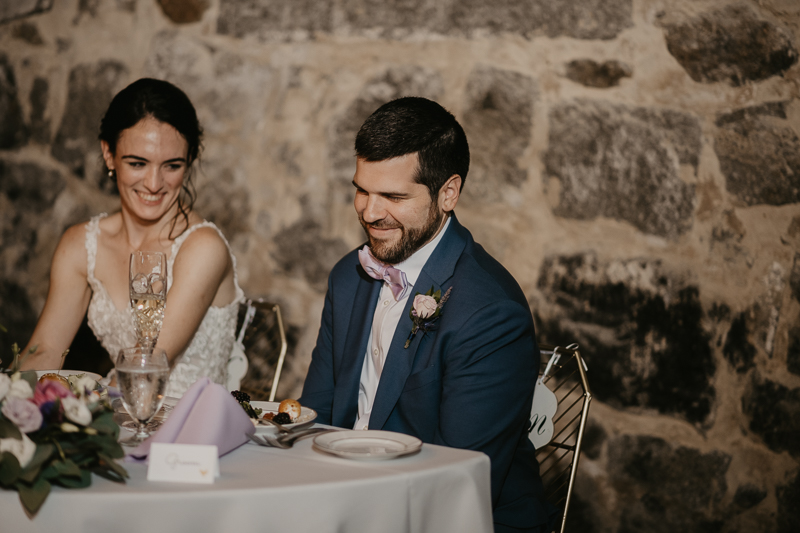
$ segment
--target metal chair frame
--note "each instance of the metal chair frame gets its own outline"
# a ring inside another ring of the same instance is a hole
[[[244,342],[245,346],[248,346],[248,341],[252,342],[254,335],[259,334],[258,324],[254,324],[255,313],[259,311],[266,313],[274,313],[280,341],[280,349],[277,360],[270,390],[268,401],[275,401],[275,398],[283,367],[288,346],[284,325],[280,308],[278,304],[267,302],[261,299],[253,300],[247,299],[246,304],[248,309],[245,315],[243,323],[241,327],[245,329]],[[244,383],[247,377],[247,373],[242,380],[244,392],[251,392],[246,390]],[[251,359],[250,350],[246,348],[245,351],[249,360]]]
[[[566,347],[539,345],[540,351],[542,357],[540,375],[543,374],[550,359],[560,353],[560,359],[552,365],[550,373],[542,380],[558,398],[558,410],[553,418],[554,434],[551,441],[537,450],[537,458],[542,469],[541,476],[545,486],[545,497],[558,507],[563,505],[563,513],[561,517],[560,533],[564,533],[568,511],[573,492],[588,413],[592,397],[586,374],[587,368],[579,352],[576,343]]]

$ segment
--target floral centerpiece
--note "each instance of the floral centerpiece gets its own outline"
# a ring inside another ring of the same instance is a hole
[[[50,380],[38,382],[34,371],[19,371],[21,360],[18,347],[13,345],[14,360],[8,370],[0,370],[0,488],[18,491],[20,500],[29,517],[35,516],[49,494],[53,483],[69,489],[90,486],[92,473],[123,483],[128,473],[114,460],[125,456],[118,442],[119,427],[113,420],[113,413],[106,392],[90,377],[78,377],[69,381],[69,386]]]

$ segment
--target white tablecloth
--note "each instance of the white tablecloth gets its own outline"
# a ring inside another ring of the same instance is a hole
[[[37,517],[30,521],[23,511],[16,492],[0,490],[0,533],[46,532],[53,533],[64,531],[116,533],[121,532],[149,533],[155,531],[198,533],[203,531],[240,533],[261,532],[313,533],[338,532],[396,533],[415,532],[447,533],[492,532],[489,457],[480,453],[425,444],[417,455],[377,462],[355,461],[332,456],[313,450],[311,439],[305,439],[288,450],[266,448],[249,443],[220,458],[221,477],[212,485],[147,482],[145,465],[124,463],[130,475],[127,484],[117,484],[94,475],[91,488],[66,490],[55,486]]]

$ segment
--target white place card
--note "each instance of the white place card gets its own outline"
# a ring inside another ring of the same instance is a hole
[[[215,477],[219,477],[219,464],[218,449],[216,445],[204,445],[161,443],[153,443],[150,449],[147,479],[151,481],[162,481],[213,484]]]

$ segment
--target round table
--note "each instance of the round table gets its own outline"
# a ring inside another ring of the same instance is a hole
[[[385,461],[358,461],[336,457],[312,449],[312,440],[306,438],[287,450],[263,447],[248,443],[220,458],[220,477],[211,485],[146,481],[147,465],[127,462],[123,463],[130,476],[126,484],[118,484],[93,475],[93,484],[85,489],[63,489],[55,486],[36,518],[30,519],[25,515],[16,492],[0,490],[0,532],[136,532],[162,531],[196,533],[206,531],[243,533],[252,532],[378,532],[382,533],[407,532],[459,533],[492,531],[489,458],[482,453],[425,444],[417,454]]]

